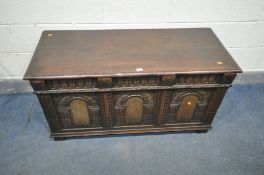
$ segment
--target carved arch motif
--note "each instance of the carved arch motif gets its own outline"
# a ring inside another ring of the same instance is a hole
[[[181,105],[187,105],[181,103],[185,102],[188,97],[194,101],[195,103],[196,104],[189,103],[196,106],[190,106],[190,111],[191,109],[193,113],[191,117],[190,122],[197,122],[201,121],[201,118],[205,111],[205,108],[208,103],[209,94],[205,91],[199,91],[193,90],[195,91],[191,91],[175,92],[173,95],[171,99],[171,101],[169,105],[169,108],[165,123],[173,123],[177,122],[177,117],[183,117],[181,116],[177,116],[178,114],[181,115],[185,115],[180,112],[180,114],[179,114],[179,110],[182,110],[183,106],[181,108]],[[188,111],[186,111],[186,115],[188,115]]]
[[[187,96],[192,95],[197,97],[198,99],[199,104],[206,104],[208,100],[208,96],[206,92],[202,91],[194,92],[184,91],[186,92],[175,93],[175,94],[172,99],[171,102],[171,104],[178,104],[182,102],[183,98],[185,98]]]
[[[81,95],[68,95],[64,97],[63,96],[60,100],[59,98],[58,105],[59,107],[63,107],[67,106],[68,107],[72,101],[76,99],[83,100],[87,105],[88,106],[96,106],[98,105],[96,101],[93,97]]]
[[[65,95],[56,97],[55,100],[57,104],[58,112],[59,115],[64,128],[79,127],[74,125],[74,118],[73,114],[71,110],[71,103],[76,100],[80,100],[84,102],[86,106],[88,113],[88,115],[87,116],[90,118],[88,119],[89,123],[83,125],[83,127],[88,127],[86,126],[92,127],[92,126],[96,127],[97,126],[101,126],[101,118],[99,112],[99,106],[97,101],[98,101],[97,97],[93,95],[94,96],[90,96],[79,94],[68,94],[70,95]]]
[[[152,94],[146,93],[142,94],[131,94],[133,95],[129,94],[131,95],[128,94],[124,94],[120,95],[120,98],[119,96],[116,102],[116,106],[121,106],[125,105],[127,101],[131,98],[136,97],[141,98],[143,100],[144,104],[153,105],[153,97],[150,95]]]
[[[153,122],[153,115],[154,103],[153,94],[147,93],[141,93],[133,94],[135,93],[131,94],[120,94],[116,96],[116,98],[114,106],[114,111],[115,125],[125,125],[129,124],[126,122],[128,121],[125,117],[129,115],[126,115],[127,110],[129,111],[127,108],[128,102],[131,103],[129,102],[133,99],[142,99],[140,101],[142,100],[142,109],[143,107],[142,116],[142,120],[137,124],[149,124]],[[138,109],[141,109],[139,106]]]

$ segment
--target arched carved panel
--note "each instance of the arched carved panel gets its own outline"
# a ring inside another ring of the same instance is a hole
[[[141,98],[137,97],[133,97],[129,99],[128,99],[126,103],[125,111],[125,115],[126,123],[129,124],[140,124],[142,120],[143,116],[143,100]]]
[[[197,96],[193,95],[188,95],[183,98],[179,107],[176,114],[176,118],[175,121],[178,122],[189,122],[192,118],[194,115],[195,110],[198,100]]]
[[[77,126],[85,126],[90,125],[90,118],[89,111],[87,107],[85,102],[84,101],[79,99],[74,99],[76,100],[72,100],[70,104],[70,108],[74,125]]]
[[[150,124],[152,124],[154,119],[154,105],[157,97],[157,93],[146,93],[138,92],[136,93],[125,93],[127,94],[118,93],[114,95],[114,100],[113,115],[115,123],[116,126],[129,125]]]
[[[59,95],[54,95],[53,99],[57,107],[58,114],[60,118],[64,128],[83,127],[98,127],[102,126],[102,122],[100,113],[98,100],[98,96],[91,94],[67,94],[63,95],[61,94]]]
[[[201,90],[189,89],[187,90],[183,90],[172,93],[173,94],[171,98],[169,106],[167,115],[165,121],[165,123],[178,123],[182,122],[184,123],[191,122],[200,122],[205,112],[206,107],[208,103],[208,101],[213,91],[208,89],[209,90]]]

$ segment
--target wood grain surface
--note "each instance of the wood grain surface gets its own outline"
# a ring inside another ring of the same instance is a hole
[[[79,31],[44,31],[25,75],[23,79],[41,79],[89,77],[126,76],[155,75],[182,73],[202,73],[231,72],[236,73],[242,71],[215,35],[211,29],[207,28],[200,28],[196,29],[190,28],[188,29],[149,29],[127,30],[101,30]]]

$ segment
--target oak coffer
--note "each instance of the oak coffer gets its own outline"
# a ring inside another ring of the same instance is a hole
[[[25,74],[24,79],[29,81],[38,97],[51,131],[51,137],[58,139],[67,137],[97,135],[132,133],[179,131],[191,130],[205,133],[210,128],[213,119],[226,91],[230,86],[237,73],[242,71],[210,28],[198,28],[196,29],[172,29],[102,30],[74,31],[44,31],[39,42],[30,64]]]

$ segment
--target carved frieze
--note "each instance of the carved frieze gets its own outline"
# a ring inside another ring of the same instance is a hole
[[[196,74],[194,75],[177,75],[175,81],[175,85],[181,84],[185,85],[183,84],[217,84],[215,83],[219,84],[224,83],[223,80],[223,74]]]
[[[156,86],[160,85],[160,77],[158,76],[143,76],[141,77],[130,77],[114,78],[113,81],[113,87],[127,87],[144,86]]]
[[[103,88],[111,88],[112,86],[112,78],[108,77],[100,77],[102,78],[98,78],[98,87]]]
[[[215,86],[216,87],[229,86],[230,81],[232,81],[236,74],[197,74],[193,75],[189,74],[180,74],[178,75],[149,76],[129,77],[108,77],[90,78],[68,79],[62,80],[58,79],[52,80],[35,80],[30,82],[34,90],[38,93],[53,93],[76,92],[81,91],[86,92],[111,91],[128,90],[135,89],[139,90],[156,89],[169,89],[182,88],[184,85],[184,88],[188,88],[193,86],[198,87],[211,87]]]
[[[90,79],[79,79],[61,80],[47,80],[46,82],[48,89],[54,90],[59,89],[79,89],[92,88],[96,88],[97,86],[97,80],[92,78],[88,78]]]

